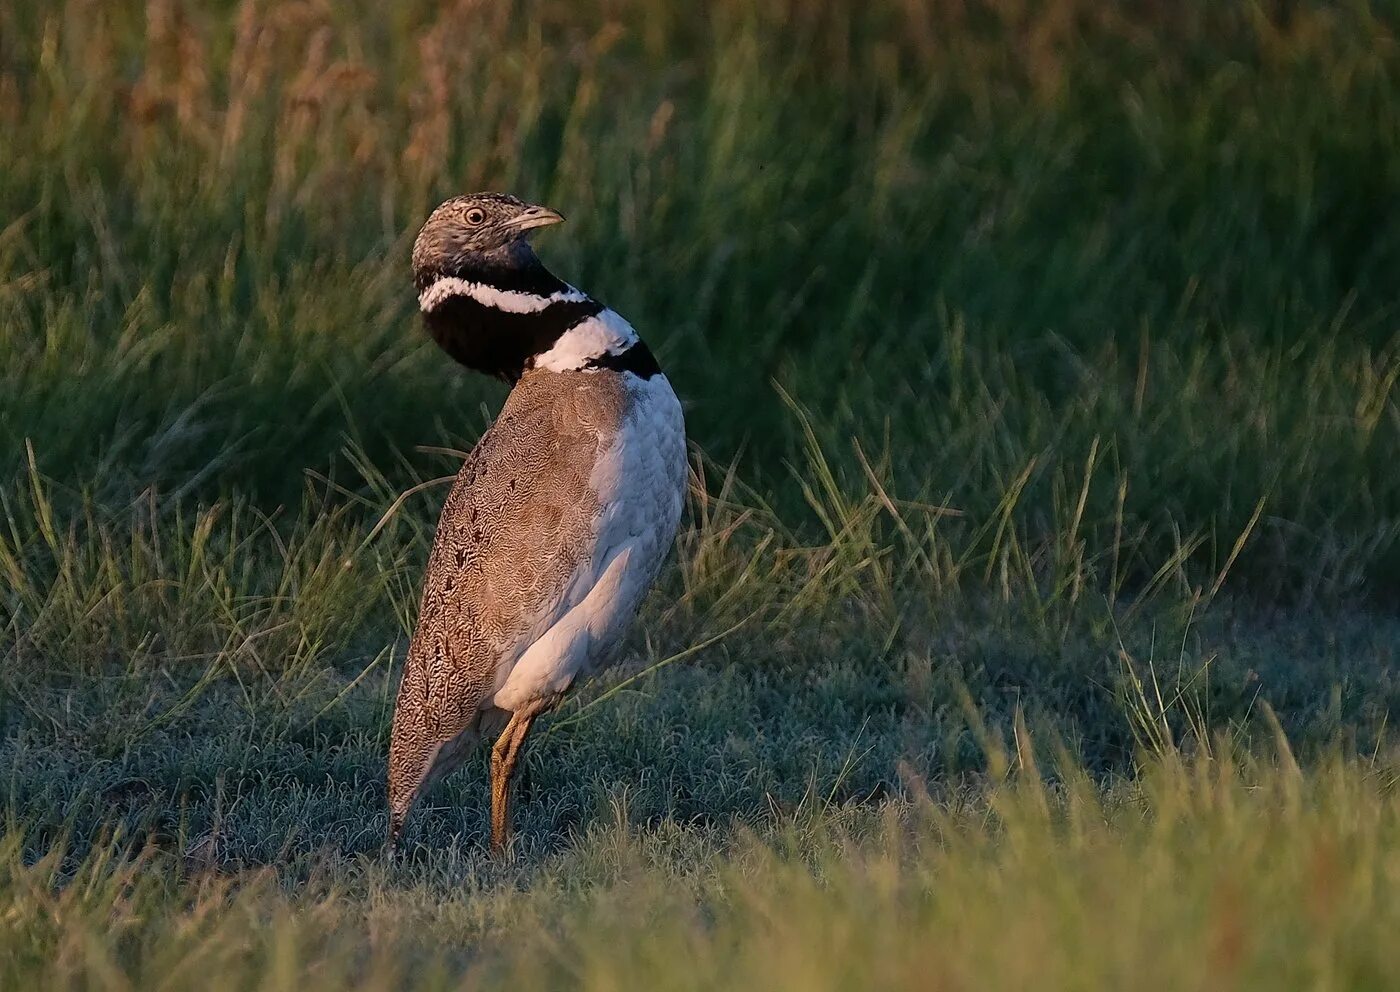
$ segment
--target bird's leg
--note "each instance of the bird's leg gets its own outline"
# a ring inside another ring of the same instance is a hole
[[[504,847],[505,826],[508,812],[506,808],[509,798],[508,781],[504,773],[505,765],[505,756],[514,729],[515,719],[513,715],[506,727],[499,736],[492,749],[490,762],[491,770],[491,841],[493,851],[499,852]]]
[[[510,787],[521,747],[534,719],[534,712],[523,709],[512,714],[510,720],[493,747],[491,759],[492,799],[492,832],[491,841],[493,853],[500,854],[504,852],[512,831],[512,820],[510,806]]]

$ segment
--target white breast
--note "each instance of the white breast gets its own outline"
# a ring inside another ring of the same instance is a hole
[[[625,372],[630,402],[628,412],[613,443],[596,464],[590,482],[602,502],[594,554],[570,584],[565,597],[567,608],[558,621],[533,643],[509,670],[498,671],[497,690],[488,704],[513,711],[528,702],[565,691],[573,681],[605,659],[629,624],[669,551],[682,510],[686,471],[684,427],[680,405],[666,377],[658,374],[646,380]]]

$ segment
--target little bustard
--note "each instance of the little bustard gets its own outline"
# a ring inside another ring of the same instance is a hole
[[[510,784],[532,720],[554,707],[579,677],[603,664],[621,639],[668,551],[681,515],[686,473],[684,426],[679,402],[649,349],[621,316],[548,272],[526,240],[533,230],[563,221],[559,213],[500,193],[481,193],[450,199],[433,211],[415,241],[412,260],[421,311],[432,338],[458,362],[514,385],[499,415],[466,459],[444,504],[424,580],[420,609],[397,696],[388,762],[389,846],[396,841],[415,802],[432,783],[456,767],[480,738],[495,738],[490,757],[492,849],[502,852],[511,834]]]

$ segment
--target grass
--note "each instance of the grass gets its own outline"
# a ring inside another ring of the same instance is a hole
[[[1074,771],[1053,791],[1018,773],[974,796],[936,805],[924,798],[871,809],[813,808],[752,833],[726,837],[709,827],[674,823],[641,833],[626,823],[626,810],[589,826],[569,851],[506,867],[455,846],[409,871],[355,858],[324,866],[288,893],[269,870],[228,879],[146,848],[113,845],[69,877],[59,870],[59,856],[26,865],[14,841],[1,853],[5,918],[21,949],[0,966],[8,985],[38,980],[45,988],[172,987],[436,988],[483,987],[671,988],[1254,987],[1386,988],[1396,966],[1394,942],[1400,821],[1393,767],[1331,761],[1313,773],[1218,759],[1154,764],[1134,783],[1105,791]]]
[[[1395,335],[1400,264],[1400,15],[1391,4],[798,3],[430,4],[19,2],[0,8],[0,802],[0,985],[83,988],[493,986],[586,987],[1384,987],[1393,971],[1397,843],[1392,734],[1400,577],[1400,346]],[[401,864],[379,861],[387,717],[444,480],[488,421],[502,390],[454,370],[417,329],[406,259],[411,233],[438,198],[473,188],[507,188],[559,207],[571,221],[540,244],[550,265],[629,315],[656,349],[686,404],[695,469],[686,523],[621,667],[586,687],[546,724],[527,755],[516,858],[502,865],[485,855],[482,775],[464,771],[427,802]]]

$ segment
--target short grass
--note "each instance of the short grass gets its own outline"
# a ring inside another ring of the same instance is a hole
[[[0,362],[0,986],[57,988],[516,987],[1385,988],[1394,972],[1400,838],[1393,737],[1400,581],[1400,281],[1400,10],[1387,3],[714,3],[217,3],[17,1],[0,7]],[[554,268],[628,314],[660,354],[686,404],[695,468],[686,524],[622,666],[580,691],[541,729],[528,752],[515,858],[499,864],[483,852],[482,772],[465,771],[432,796],[399,863],[379,860],[387,718],[442,487],[503,393],[452,368],[417,329],[405,258],[413,230],[440,197],[490,186],[545,200],[571,218],[540,243]]]

